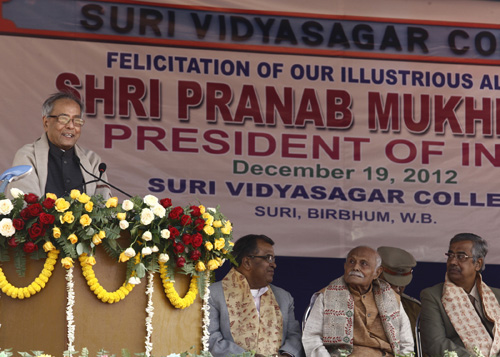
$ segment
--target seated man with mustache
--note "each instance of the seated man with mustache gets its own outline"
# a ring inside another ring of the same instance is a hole
[[[480,350],[484,356],[500,356],[500,330],[497,326],[500,322],[500,289],[490,287],[483,282],[481,273],[484,269],[485,257],[488,251],[487,242],[481,237],[471,233],[461,233],[454,236],[450,241],[447,256],[447,271],[445,277],[445,282],[426,289],[421,292],[422,309],[421,314],[421,332],[423,352],[431,356],[442,355],[447,350],[456,352],[459,357],[480,355],[474,349]]]
[[[393,356],[413,352],[414,346],[410,322],[401,304],[399,295],[395,293],[390,284],[378,279],[382,271],[380,255],[373,249],[365,246],[360,246],[353,249],[348,253],[344,267],[344,275],[333,281],[320,293],[315,302],[304,329],[302,342],[307,356],[340,356],[340,349],[350,352],[349,356]]]

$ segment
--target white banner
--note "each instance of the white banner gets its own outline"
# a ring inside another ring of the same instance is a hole
[[[500,249],[492,244],[497,235],[500,206],[500,189],[496,180],[500,159],[500,104],[499,51],[500,28],[492,18],[488,24],[478,15],[500,4],[470,0],[447,12],[446,22],[429,21],[425,4],[416,1],[412,9],[394,7],[385,17],[365,14],[366,9],[351,10],[346,3],[343,13],[317,0],[317,7],[291,2],[285,13],[277,3],[256,2],[243,9],[230,9],[225,2],[211,2],[212,8],[126,1],[110,1],[14,0],[1,3],[0,51],[3,129],[0,134],[3,144],[2,167],[8,168],[17,149],[43,134],[40,110],[43,99],[57,90],[73,90],[86,101],[86,121],[79,143],[97,152],[107,164],[109,181],[132,195],[153,194],[161,198],[170,197],[176,205],[198,204],[219,205],[235,226],[235,237],[250,233],[266,233],[278,243],[278,254],[293,256],[342,257],[355,245],[394,245],[408,250],[420,261],[443,261],[450,237],[459,232],[475,232],[490,241],[489,263],[499,261]],[[474,8],[476,20],[464,21],[464,11]],[[429,3],[439,10],[444,2]]]

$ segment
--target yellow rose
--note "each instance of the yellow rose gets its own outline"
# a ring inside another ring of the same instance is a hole
[[[70,193],[70,197],[73,199],[77,199],[79,198],[81,194],[79,190],[73,189]]]
[[[102,242],[102,239],[98,236],[100,235],[96,233],[96,234],[93,235],[92,240],[93,244],[97,246],[98,245]]]
[[[84,227],[86,227],[90,225],[92,221],[92,219],[86,214],[85,214],[80,217],[80,224]]]
[[[214,234],[214,229],[213,227],[209,225],[205,225],[203,229],[206,234],[209,235],[209,236]]]
[[[127,256],[127,254],[126,256],[124,252],[122,252],[119,257],[119,262],[126,262],[131,258]]]
[[[219,264],[216,259],[212,259],[208,261],[207,265],[208,269],[212,271],[218,268],[219,266]]]
[[[70,257],[66,257],[62,259],[61,258],[61,263],[64,268],[68,269],[73,267],[73,259]]]
[[[106,232],[102,230],[100,232],[99,230],[99,234],[98,232],[100,238],[103,239],[106,237]]]
[[[86,194],[87,193],[83,193],[77,198],[80,203],[85,204],[89,202],[91,198],[91,197]]]
[[[63,212],[67,210],[70,206],[70,203],[63,198],[58,198],[55,203],[55,207],[58,212]]]
[[[117,219],[120,220],[125,220],[126,218],[126,213],[122,212],[118,213],[117,214]]]
[[[206,270],[206,266],[205,265],[202,261],[198,261],[196,264],[195,269],[196,271],[201,272]]]
[[[207,212],[202,215],[202,218],[204,218],[206,222],[206,225],[210,225],[210,227],[213,223],[214,219],[212,215],[209,215],[211,214]]]
[[[226,221],[226,222],[223,228],[221,228],[221,232],[224,234],[230,234],[232,230],[232,226],[230,221]]]
[[[47,252],[48,252],[55,249],[55,246],[49,241],[50,242],[46,242],[43,246],[44,251]]]
[[[87,212],[92,212],[94,203],[91,201],[90,201],[86,203],[84,207]]]
[[[68,211],[63,214],[65,215],[60,216],[60,220],[63,225],[63,223],[67,223],[69,224],[73,223],[75,217],[73,215],[72,211]]]
[[[108,199],[105,205],[106,205],[107,208],[110,208],[117,207],[118,203],[118,198],[116,197],[112,197]]]
[[[199,210],[200,208],[200,213],[203,214],[207,211],[206,210],[204,206],[202,205],[198,206]]]
[[[213,244],[210,242],[206,242],[205,244],[205,248],[209,251],[211,251],[213,248]]]
[[[71,234],[67,239],[73,244],[77,243],[78,241],[78,239],[76,235],[75,234]]]
[[[56,227],[53,227],[52,231],[54,239],[55,238],[59,238],[61,237],[61,233],[60,228]]]
[[[222,222],[219,220],[215,220],[213,223],[213,227],[218,228],[222,227]]]
[[[92,266],[96,264],[96,260],[94,256],[90,256],[88,257],[87,257],[85,262],[87,262],[85,263]]]
[[[224,248],[225,244],[225,240],[224,238],[220,238],[215,240],[215,249],[219,250],[223,248]]]
[[[54,200],[55,201],[57,200],[57,196],[55,194],[51,193],[46,193],[46,198],[49,198]]]

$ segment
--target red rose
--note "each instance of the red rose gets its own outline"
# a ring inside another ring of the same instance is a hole
[[[38,250],[38,246],[36,245],[32,242],[26,242],[23,247],[23,251],[26,253],[31,253]]]
[[[28,211],[29,211],[31,216],[34,217],[38,216],[43,212],[43,208],[42,207],[38,202],[27,207]]]
[[[184,257],[178,257],[176,261],[176,263],[177,267],[182,268],[185,264],[186,261]]]
[[[167,198],[165,198],[160,200],[160,204],[165,208],[167,208],[171,206],[172,206],[172,204],[171,199]]]
[[[54,224],[55,218],[53,215],[45,213],[41,213],[39,217],[40,222],[46,225]]]
[[[180,254],[180,253],[184,252],[185,248],[183,244],[179,243],[174,243],[174,251],[176,254]]]
[[[13,219],[13,225],[16,230],[22,230],[24,228],[25,224],[24,220],[20,219]]]
[[[201,246],[203,242],[203,238],[201,234],[197,233],[194,233],[196,234],[192,235],[192,243],[191,243],[194,248],[197,248]]]
[[[191,223],[191,221],[192,221],[190,216],[188,215],[183,215],[181,218],[181,223],[184,227],[185,226]]]
[[[55,205],[55,200],[51,199],[52,198],[48,198],[44,200],[42,204],[45,209],[52,209]]]
[[[13,237],[9,239],[8,244],[9,246],[13,247],[17,247],[18,244],[16,240],[16,237]]]
[[[170,227],[168,228],[170,232],[170,239],[174,239],[179,236],[180,232],[174,227]]]
[[[184,212],[183,211],[182,207],[176,206],[178,207],[173,208],[169,215],[170,218],[175,219],[179,219],[180,215]]]
[[[182,240],[184,244],[184,245],[188,246],[187,245],[191,244],[192,240],[191,235],[187,234],[185,234],[182,236]]]
[[[201,252],[198,250],[194,250],[190,253],[190,257],[193,261],[197,261],[201,256]]]
[[[32,217],[30,213],[28,208],[24,208],[24,209],[20,211],[20,215],[23,220],[27,220],[31,218]]]
[[[25,194],[24,198],[25,202],[29,204],[33,204],[38,202],[38,196],[32,193],[28,193],[30,194]]]
[[[31,239],[34,239],[40,236],[44,235],[45,231],[40,223],[36,222],[29,228],[28,232]]]
[[[196,219],[194,223],[195,225],[195,229],[198,231],[204,230],[203,229],[205,225],[205,220],[200,218],[198,219]]]
[[[192,206],[190,207],[191,211],[191,215],[194,217],[199,217],[201,214],[200,208],[197,206]]]

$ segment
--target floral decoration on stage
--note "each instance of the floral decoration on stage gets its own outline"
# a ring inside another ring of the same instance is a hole
[[[99,196],[89,196],[76,190],[71,191],[70,197],[57,197],[50,193],[40,197],[11,189],[12,200],[0,194],[0,261],[14,260],[17,273],[24,277],[27,257],[34,259],[46,259],[43,271],[30,286],[22,288],[11,286],[0,267],[0,290],[14,298],[28,298],[41,290],[45,286],[58,259],[64,268],[71,269],[78,260],[90,288],[102,302],[112,303],[120,301],[145,277],[147,272],[160,272],[166,295],[175,307],[184,308],[192,304],[198,292],[204,290],[207,284],[207,273],[221,266],[225,259],[232,259],[232,224],[217,208],[206,208],[201,205],[175,206],[169,198],[159,199],[152,195],[127,199],[120,204],[116,197],[106,200]],[[96,262],[95,251],[98,246],[102,246],[108,255],[120,263],[127,263],[127,275],[122,286],[117,291],[108,292],[100,285],[93,269]],[[184,299],[178,295],[173,285],[174,272],[192,275],[190,288]],[[123,247],[123,240],[118,241],[123,232],[128,232],[131,240]]]

